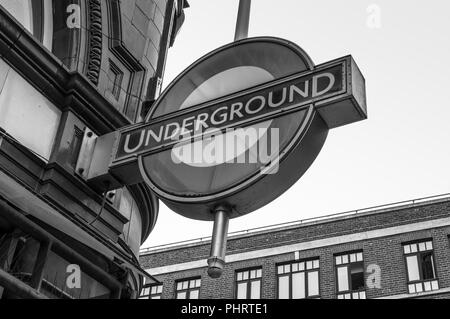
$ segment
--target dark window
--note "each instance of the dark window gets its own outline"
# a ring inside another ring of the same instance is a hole
[[[236,299],[260,299],[261,295],[261,286],[262,268],[255,268],[257,269],[242,270],[236,272]]]
[[[299,261],[277,266],[278,288],[278,299],[294,299],[317,298],[320,296],[319,287],[319,268],[320,266],[319,259],[313,259],[315,260]]]
[[[364,272],[363,252],[353,252],[335,256],[337,287],[337,295],[338,299],[366,299],[365,291]]]
[[[403,249],[407,269],[408,279],[408,289],[409,293],[418,293],[426,291],[430,291],[439,289],[439,286],[436,274],[433,249],[433,244],[431,240],[424,241],[404,244]]]
[[[188,280],[178,281],[176,284],[176,299],[199,299],[199,295],[201,283],[201,279],[199,278],[194,278]]]
[[[108,74],[109,79],[108,90],[113,95],[116,100],[119,100],[120,95],[123,76],[123,72],[121,72],[119,68],[111,61],[109,61],[110,66]]]

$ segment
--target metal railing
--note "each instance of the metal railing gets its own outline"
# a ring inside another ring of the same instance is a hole
[[[450,199],[450,193],[439,195],[437,195],[392,203],[354,210],[337,213],[321,216],[308,218],[295,221],[263,226],[229,233],[229,239],[247,234],[251,234],[263,231],[277,230],[278,229],[293,226],[297,226],[309,223],[318,222],[339,217],[355,216],[360,214],[373,212],[385,209],[414,205],[443,199]],[[141,249],[139,254],[144,254],[164,249],[175,248],[179,246],[184,246],[192,244],[197,244],[206,243],[211,240],[211,236],[210,236],[182,241],[154,246]]]

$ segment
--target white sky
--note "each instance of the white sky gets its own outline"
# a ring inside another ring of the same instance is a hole
[[[276,200],[263,208],[246,216],[230,221],[230,232],[400,201],[450,192],[450,104],[448,100],[450,89],[450,0],[421,1],[417,0],[339,0],[253,0],[249,36],[277,36],[297,43],[308,53],[316,64],[322,63],[351,53],[366,77],[369,119],[330,131],[324,147],[316,160],[304,176],[290,189]],[[233,40],[238,0],[189,0],[191,7],[186,10],[186,20],[173,47],[169,51],[164,86],[168,85],[173,78],[201,56]],[[187,219],[172,212],[160,202],[159,217],[155,228],[142,247],[147,247],[183,240],[210,236],[213,223]],[[367,23],[369,16],[367,9],[373,3],[381,9],[381,28],[370,28]]]

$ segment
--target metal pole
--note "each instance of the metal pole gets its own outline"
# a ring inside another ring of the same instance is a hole
[[[247,38],[248,36],[249,22],[250,14],[251,0],[240,0],[236,25],[235,36],[235,41],[236,41]]]
[[[207,261],[208,265],[208,275],[212,278],[219,278],[223,271],[225,264],[226,247],[227,241],[228,229],[230,210],[224,207],[219,207],[214,210],[214,223],[211,246],[210,256]],[[235,41],[248,38],[249,20],[250,16],[251,0],[240,0],[239,4],[235,34]]]
[[[229,210],[223,207],[219,207],[214,211],[215,217],[212,238],[210,256],[207,261],[208,263],[208,275],[212,278],[219,278],[223,271],[225,264],[225,260],[227,239],[229,219]]]

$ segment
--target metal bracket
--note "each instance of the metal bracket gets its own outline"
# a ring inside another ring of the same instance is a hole
[[[76,167],[76,174],[82,178],[93,188],[102,192],[117,189],[122,187],[125,185],[117,179],[109,172],[115,139],[116,139],[116,132],[111,133],[104,135],[98,136],[88,128],[86,128],[84,134],[77,162]],[[113,196],[108,198],[113,201]],[[109,194],[114,196],[114,193]]]

